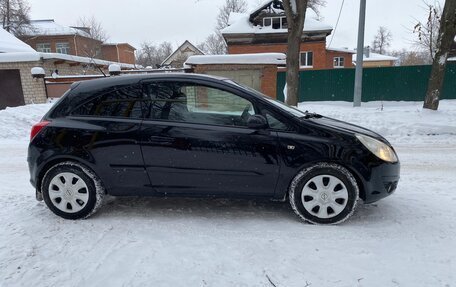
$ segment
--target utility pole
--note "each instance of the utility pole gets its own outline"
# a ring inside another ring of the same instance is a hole
[[[363,66],[364,42],[365,24],[366,4],[366,0],[360,0],[359,24],[358,28],[358,32],[357,55],[356,60],[355,83],[354,94],[353,107],[361,107],[362,86]]]

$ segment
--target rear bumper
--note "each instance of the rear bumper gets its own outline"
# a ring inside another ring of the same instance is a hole
[[[27,159],[30,176],[30,182],[32,185],[32,186],[36,188],[37,186],[37,174],[38,170],[37,163],[37,159],[39,155],[38,151],[34,148],[30,146],[29,146],[28,150],[28,154]]]
[[[389,163],[384,163],[372,168],[369,179],[365,183],[365,196],[364,203],[372,203],[377,201],[394,193],[398,185],[400,177],[400,163],[398,162],[393,164]]]

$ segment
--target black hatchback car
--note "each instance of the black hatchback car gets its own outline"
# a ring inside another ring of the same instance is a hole
[[[149,75],[120,76],[76,83],[71,88],[32,129],[28,157],[32,185],[36,188],[37,200],[43,200],[54,213],[66,219],[86,218],[95,212],[102,204],[105,194],[116,196],[193,196],[263,198],[281,201],[288,200],[298,216],[311,223],[334,224],[346,220],[353,212],[360,198],[369,204],[395,192],[399,177],[400,165],[394,149],[383,137],[369,130],[316,114],[301,111],[274,100],[256,91],[225,79],[193,74],[166,73]]]

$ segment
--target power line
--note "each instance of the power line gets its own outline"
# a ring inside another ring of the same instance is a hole
[[[342,10],[344,5],[345,0],[342,0],[341,6],[340,9],[337,20],[332,36],[329,44],[328,47],[330,47],[334,38],[339,22],[341,15]]]

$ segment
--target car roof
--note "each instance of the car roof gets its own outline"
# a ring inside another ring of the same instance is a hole
[[[112,76],[104,78],[97,79],[78,82],[72,83],[71,89],[78,92],[82,92],[95,89],[101,89],[108,88],[112,86],[134,84],[143,81],[158,79],[186,80],[202,80],[215,82],[220,81],[226,81],[230,79],[226,78],[201,74],[186,73],[170,72],[162,72],[164,73],[135,74],[131,75]]]

